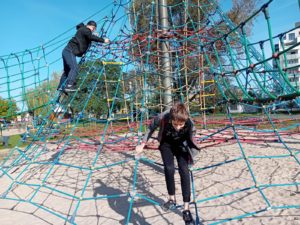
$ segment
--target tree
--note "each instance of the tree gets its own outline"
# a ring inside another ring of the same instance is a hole
[[[206,69],[212,66],[218,70],[220,65],[224,65],[229,63],[221,55],[227,52],[226,46],[223,40],[216,41],[210,45],[206,45],[205,49],[208,59],[198,54],[201,43],[210,43],[211,40],[221,37],[232,29],[218,14],[213,4],[208,0],[191,0],[187,1],[177,0],[168,0],[169,28],[167,34],[163,34],[159,21],[157,4],[152,5],[150,0],[134,0],[130,8],[131,14],[131,25],[133,26],[134,32],[132,39],[131,55],[134,61],[140,63],[142,68],[144,64],[150,69],[156,70],[159,75],[163,73],[160,69],[160,63],[158,59],[162,57],[160,46],[158,41],[169,40],[169,51],[172,68],[171,69],[174,83],[172,87],[176,90],[182,86],[186,85],[186,92],[190,89],[197,89],[201,86],[199,76],[200,71],[204,71],[209,79],[214,79],[212,72]],[[257,8],[257,3],[261,0],[233,0],[233,4],[232,8],[227,14],[234,24],[238,25],[252,15]],[[237,42],[229,45],[238,52],[242,52],[240,41],[235,37],[236,33],[230,33],[230,41]],[[253,22],[245,24],[246,32],[250,33]],[[214,101],[223,101],[223,96],[217,92]],[[225,78],[221,80],[230,86],[232,80]],[[151,77],[147,82],[149,85],[158,86],[157,83],[151,83]],[[180,91],[175,91],[176,99],[180,98]],[[198,93],[194,96],[186,97],[194,100]],[[216,104],[210,102],[210,106]]]
[[[232,0],[232,6],[231,10],[227,13],[228,16],[234,24],[239,24],[252,15],[257,9],[258,4],[262,1],[260,0]],[[254,20],[251,20],[245,24],[245,30],[247,35],[250,35],[252,30]]]
[[[88,61],[81,65],[80,73],[77,78],[76,83],[81,87],[81,91],[77,94],[72,105],[73,113],[78,113],[82,111],[82,107],[87,103],[85,110],[85,113],[91,113],[99,116],[108,114],[110,109],[112,109],[114,113],[124,107],[124,95],[122,87],[122,80],[125,75],[121,70],[121,66],[117,64],[111,64],[105,65],[100,61]],[[100,78],[95,87],[94,86],[98,77]],[[112,102],[115,104],[112,107]],[[116,91],[118,86],[118,91]],[[93,93],[91,94],[92,89]]]
[[[46,114],[50,109],[49,102],[52,98],[54,94],[56,91],[58,84],[60,75],[56,72],[53,72],[51,80],[44,81],[44,82],[34,88],[31,88],[27,89],[23,98],[25,100],[28,110],[29,113],[33,115],[39,115]]]
[[[0,118],[5,118],[9,120],[15,118],[18,110],[18,108],[16,104],[16,101],[14,100],[2,99],[4,98],[0,97]]]

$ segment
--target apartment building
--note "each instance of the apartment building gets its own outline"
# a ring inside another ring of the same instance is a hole
[[[286,33],[283,37],[283,46],[280,42],[277,44],[275,44],[275,49],[276,51],[280,51],[285,50],[293,46],[294,46],[296,47],[294,47],[286,52],[286,54],[282,54],[280,57],[280,64],[282,68],[287,68],[286,72],[290,81],[292,85],[299,89],[300,89],[300,66],[299,68],[300,62],[300,45],[296,46],[297,43],[300,43],[300,22],[296,22],[298,23],[295,23],[295,29],[292,29],[290,32]]]

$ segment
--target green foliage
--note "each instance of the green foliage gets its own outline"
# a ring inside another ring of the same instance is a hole
[[[17,112],[18,108],[16,104],[16,101],[14,100],[2,99],[4,98],[0,97],[0,118],[7,118],[5,119],[10,120],[16,117]]]
[[[179,88],[186,85],[192,90],[199,90],[200,85],[203,91],[202,95],[209,94],[215,94],[214,96],[205,98],[205,108],[215,107],[216,103],[223,100],[223,96],[220,90],[213,84],[205,84],[202,86],[199,82],[199,71],[204,70],[205,76],[205,80],[213,80],[214,78],[210,70],[202,68],[216,67],[220,64],[228,63],[222,57],[222,52],[226,51],[223,40],[217,41],[213,46],[206,46],[206,52],[208,52],[208,60],[198,56],[194,57],[186,57],[178,63],[174,60],[178,57],[189,55],[193,56],[195,51],[198,47],[199,40],[188,39],[189,35],[199,32],[212,37],[219,37],[229,32],[232,28],[226,24],[221,17],[215,16],[215,12],[214,5],[208,0],[191,0],[187,1],[177,0],[167,0],[168,10],[169,30],[176,32],[176,41],[169,42],[170,49],[177,49],[177,52],[170,53],[172,71],[181,70],[181,75],[176,74],[173,78],[173,88],[176,90],[174,100],[179,100],[182,92],[185,96],[189,95],[190,101],[198,101],[199,91],[191,95],[185,90]],[[156,37],[160,39],[162,34],[160,26],[158,5],[160,1],[154,1],[154,6],[151,0],[134,0],[130,6],[131,24],[134,28],[132,54],[133,60],[141,64],[146,64],[151,68],[156,69],[160,74],[158,58],[161,51],[160,47],[160,43],[157,42]],[[262,0],[233,0],[232,7],[227,14],[234,24],[239,24],[252,15],[257,8],[257,4]],[[236,49],[236,51],[241,51],[239,40],[235,38],[235,33],[230,34],[231,47]],[[250,33],[254,21],[247,23],[245,27],[247,33]],[[157,87],[157,83],[152,83],[149,75],[147,82],[150,86]],[[233,82],[227,78],[226,82],[229,88],[233,87]],[[158,102],[159,96],[156,92],[151,101]],[[144,53],[148,51],[149,44],[151,53],[148,57],[144,57]],[[153,38],[148,44],[147,38],[150,33]],[[241,94],[234,91],[234,95],[240,96]],[[222,90],[227,93],[230,90]],[[218,52],[218,59],[215,52]],[[173,65],[177,65],[177,68]]]
[[[28,145],[28,141],[27,143],[25,142],[20,144],[21,135],[19,134],[15,134],[17,135],[11,135],[9,136],[8,145],[7,147],[2,144],[2,142],[0,142],[0,150],[3,149],[9,149],[15,146],[23,147]]]
[[[228,16],[234,24],[239,24],[245,20],[249,17],[257,10],[257,5],[262,1],[260,0],[232,0],[232,6],[231,10],[227,13]],[[245,24],[245,30],[248,35],[250,35],[252,30],[253,22],[255,20],[251,20]]]
[[[168,6],[173,6],[169,8],[169,15],[172,15],[171,18],[169,16],[169,23],[172,28],[176,28],[176,27],[186,23],[188,28],[193,28],[192,21],[200,21],[204,20],[206,15],[203,10],[204,8],[208,12],[212,11],[212,7],[209,0],[189,0],[185,11],[183,3],[184,4],[182,0],[168,0]],[[154,5],[153,9],[151,4],[152,0],[136,0],[132,2],[130,9],[131,15],[131,24],[135,29],[137,33],[142,33],[149,30],[150,21],[153,21],[155,26],[158,22],[159,17],[158,14],[157,4]],[[197,7],[201,5],[202,7]]]
[[[90,113],[94,114],[98,117],[102,115],[107,115],[110,109],[113,108],[114,112],[121,109],[124,105],[124,101],[122,85],[122,81],[118,81],[121,74],[121,78],[126,75],[120,70],[122,69],[120,65],[111,65],[113,64],[104,65],[99,61],[94,62],[86,62],[81,66],[80,73],[76,81],[78,88],[81,84],[81,90],[77,95],[73,102],[72,107],[75,114],[81,112],[84,105],[88,99],[87,105],[85,109],[85,113]],[[114,102],[114,106],[112,108],[112,101],[115,96],[117,98]],[[99,76],[99,80],[97,83],[95,89],[94,86]],[[92,95],[90,96],[91,91],[93,91]],[[118,91],[116,92],[119,83]]]
[[[26,103],[28,108],[28,112],[29,112],[34,115],[39,115],[43,112],[47,113],[46,112],[50,109],[44,110],[45,107],[49,107],[48,104],[55,92],[57,88],[60,77],[61,76],[57,73],[55,71],[52,75],[52,79],[44,82],[34,88],[27,89],[24,96],[23,97]]]

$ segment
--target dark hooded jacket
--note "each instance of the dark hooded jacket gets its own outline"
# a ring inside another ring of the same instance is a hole
[[[185,125],[179,133],[178,136],[176,133],[172,133],[169,128],[172,127],[171,123],[170,114],[170,110],[168,110],[164,112],[155,117],[151,122],[146,133],[143,138],[143,142],[147,142],[150,138],[156,129],[159,128],[157,139],[160,143],[161,142],[170,137],[172,138],[172,144],[176,145],[178,144],[176,140],[177,139],[186,147],[188,147],[188,149],[190,156],[189,163],[192,164],[194,163],[194,160],[199,151],[200,150],[195,141],[193,137],[195,136],[196,130],[192,121],[190,118],[186,121]]]
[[[104,39],[95,35],[93,35],[91,30],[88,28],[82,23],[76,26],[77,30],[77,31],[74,37],[69,41],[68,46],[69,47],[72,49],[73,54],[79,57],[80,57],[84,54],[85,54],[90,45],[92,41],[99,42],[104,42]]]

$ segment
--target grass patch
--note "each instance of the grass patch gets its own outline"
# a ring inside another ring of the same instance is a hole
[[[9,136],[8,146],[4,146],[2,142],[0,142],[0,150],[10,148],[12,148],[18,145],[19,147],[23,147],[28,145],[28,140],[29,142],[28,138],[26,143],[25,141],[24,143],[20,141],[21,137],[21,134],[15,134],[17,135],[13,135]]]

